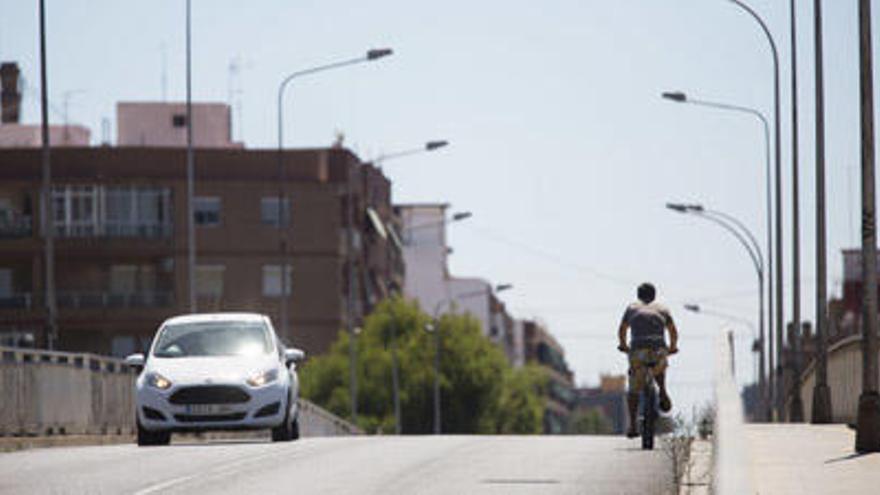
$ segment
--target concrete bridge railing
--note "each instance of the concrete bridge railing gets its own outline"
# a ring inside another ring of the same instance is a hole
[[[713,439],[713,493],[720,495],[737,495],[754,493],[750,471],[749,452],[744,421],[743,406],[733,374],[733,340],[731,332],[727,332],[724,338],[718,338],[716,346],[716,359],[714,380],[716,412]]]
[[[836,423],[855,423],[857,415],[858,401],[862,386],[862,364],[861,335],[853,335],[842,339],[828,347],[828,384],[830,388],[832,397],[832,420]],[[812,402],[816,376],[815,369],[815,360],[813,360],[804,371],[801,376],[801,392],[806,420],[812,417]]]
[[[126,434],[135,432],[134,385],[137,373],[121,360],[102,356],[4,347],[0,347],[0,436],[79,434]],[[361,434],[360,430],[350,423],[306,400],[300,400],[300,422],[302,436],[331,436]]]

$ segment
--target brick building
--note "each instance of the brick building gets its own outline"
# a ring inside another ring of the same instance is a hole
[[[548,331],[543,324],[532,320],[523,320],[522,325],[526,362],[537,364],[546,369],[549,377],[548,394],[544,417],[544,433],[558,434],[566,432],[569,417],[575,404],[575,397],[573,389],[573,373],[569,368],[565,359],[563,348]]]
[[[163,318],[188,311],[188,293],[185,150],[178,147],[56,148],[52,153],[52,212],[55,223],[55,265],[60,349],[120,355],[143,348]],[[333,148],[284,151],[288,199],[281,209],[287,211],[290,266],[289,341],[311,353],[323,353],[345,325],[349,308],[357,321],[380,299],[402,288],[403,264],[390,199],[390,184],[380,171],[346,150]],[[196,284],[199,311],[242,310],[267,313],[278,323],[281,277],[278,153],[266,150],[200,149],[196,150],[195,217],[197,257]],[[40,203],[40,149],[0,149],[0,340],[32,335],[38,345],[45,344],[44,266]],[[348,196],[354,197],[352,249],[348,249]],[[354,305],[348,306],[348,262],[354,264]]]

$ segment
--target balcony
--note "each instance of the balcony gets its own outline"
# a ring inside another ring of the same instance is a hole
[[[150,239],[169,238],[173,233],[173,225],[169,223],[158,224],[146,223],[112,224],[99,225],[87,223],[82,225],[56,224],[55,228],[56,236],[60,238],[135,238]]]
[[[0,239],[9,239],[29,237],[33,235],[33,225],[32,218],[28,215],[0,215]]]
[[[170,291],[146,291],[126,293],[91,291],[65,291],[56,293],[56,303],[58,308],[73,309],[97,309],[152,308],[168,307],[174,305],[174,294]],[[22,293],[0,296],[0,309],[41,309],[43,305],[43,294]]]
[[[98,308],[112,309],[117,308],[146,308],[167,307],[174,304],[173,292],[167,291],[145,291],[125,293],[111,292],[65,292],[56,294],[56,301],[59,308],[85,309]]]

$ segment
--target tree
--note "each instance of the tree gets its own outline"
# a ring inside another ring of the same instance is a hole
[[[497,433],[504,434],[537,434],[543,432],[543,422],[545,403],[545,396],[549,378],[545,370],[534,364],[530,364],[522,368],[508,371],[505,386],[502,392],[498,416]]]
[[[543,404],[541,397],[546,379],[537,369],[512,370],[503,352],[483,335],[477,320],[468,315],[449,314],[442,317],[434,330],[440,335],[440,379],[443,433],[539,433]],[[392,376],[392,342],[397,342],[400,385],[401,420],[403,433],[430,433],[433,429],[433,398],[435,335],[427,330],[431,317],[420,311],[416,302],[394,298],[381,302],[365,321],[362,333],[357,337],[358,425],[367,432],[390,433],[394,431]],[[350,412],[348,334],[341,333],[327,354],[311,360],[301,372],[302,395],[343,418]]]
[[[603,412],[597,408],[590,408],[588,409],[579,411],[573,414],[569,423],[569,430],[570,434],[585,435],[609,434],[613,433],[613,427],[611,422]]]

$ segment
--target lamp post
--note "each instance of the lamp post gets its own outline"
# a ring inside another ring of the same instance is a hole
[[[739,0],[729,0],[729,2],[746,12],[758,23],[767,40],[771,50],[774,70],[774,117],[775,139],[774,147],[775,171],[774,175],[775,209],[775,227],[774,232],[775,244],[775,268],[776,352],[776,370],[775,383],[776,387],[774,391],[778,418],[784,418],[784,403],[779,392],[781,385],[781,366],[780,360],[784,325],[782,281],[783,277],[782,198],[781,141],[780,110],[780,73],[778,52],[775,41],[769,29],[763,20],[751,7]]]
[[[861,142],[862,194],[862,259],[864,298],[862,351],[863,355],[862,392],[859,398],[855,450],[860,453],[880,452],[880,395],[878,391],[878,345],[877,336],[878,328],[876,220],[874,124],[873,73],[871,23],[871,0],[859,0],[860,93]]]
[[[435,433],[439,433],[439,377],[438,373],[439,367],[439,332],[435,334],[434,379],[434,425]],[[469,218],[473,216],[472,212],[466,211],[454,213],[450,218],[439,221],[424,223],[406,227],[406,231],[410,233],[414,230],[423,228],[436,227],[444,227],[449,223],[461,221]],[[400,416],[399,409],[399,396],[396,377],[396,355],[392,353],[392,367],[394,384],[395,418],[398,425]],[[431,323],[431,327],[427,329],[431,331],[435,325]],[[436,313],[433,317],[432,322],[436,322]],[[405,239],[410,237],[408,234]]]
[[[392,371],[393,405],[395,417],[395,433],[399,436],[402,432],[402,418],[400,402],[400,384],[399,371],[398,348],[396,336],[396,328],[392,322],[390,335],[391,345]],[[420,153],[429,152],[448,146],[449,142],[444,140],[438,140],[434,141],[429,141],[422,147],[415,148],[380,156],[376,161],[377,164],[386,161],[405,157]],[[461,220],[472,215],[468,212],[461,214],[457,214],[453,216],[453,221]],[[353,197],[351,195],[349,203],[353,203]]]
[[[803,405],[801,394],[800,380],[801,336],[800,280],[799,179],[798,101],[797,62],[796,0],[790,0],[791,79],[792,145],[792,177],[791,181],[792,201],[792,325],[795,330],[793,342],[789,343],[793,351],[792,371],[791,408],[789,412],[789,420],[793,422],[803,422],[804,418]]]
[[[188,290],[189,310],[192,314],[197,312],[196,273],[196,248],[194,198],[194,157],[192,123],[191,76],[191,0],[186,0],[186,7],[186,175],[187,179],[186,186],[187,208],[187,250]]]
[[[690,98],[684,92],[664,92],[662,97],[675,102],[692,104],[710,108],[747,114],[756,117],[762,124],[765,141],[765,205],[766,227],[766,251],[767,255],[766,284],[767,310],[772,312],[774,296],[773,291],[773,246],[772,197],[771,186],[772,182],[771,171],[771,151],[769,122],[765,115],[757,109],[724,103]],[[765,365],[764,351],[762,350],[760,367],[761,371],[760,375],[762,383],[761,388],[762,398],[768,408],[772,408],[772,392],[774,388],[774,359],[773,320],[772,315],[768,315],[766,327],[766,334],[772,337],[768,339],[769,347],[768,353],[770,374],[764,383]],[[761,345],[765,347],[765,335],[763,325],[761,331]],[[765,413],[768,420],[772,418],[772,409],[768,409]]]
[[[725,313],[712,310],[708,310],[697,304],[685,304],[684,308],[689,311],[707,315],[730,321],[737,322],[746,325],[751,330],[753,341],[754,341],[756,333],[754,323],[748,319],[739,317],[735,315]],[[735,361],[732,359],[732,368],[734,368]],[[734,348],[731,344],[731,352],[734,353]],[[735,369],[731,369],[732,372],[735,376]]]
[[[438,435],[442,433],[441,420],[440,368],[441,346],[441,332],[439,322],[440,313],[446,305],[450,305],[455,301],[478,296],[492,294],[492,287],[487,290],[483,290],[464,293],[448,297],[439,301],[435,307],[432,317],[432,323],[426,330],[434,332],[434,342],[435,346],[434,359],[434,372],[433,395],[434,417],[434,434]],[[513,288],[512,284],[506,283],[496,285],[493,290],[496,294]]]
[[[392,55],[392,49],[370,49],[364,56],[323,65],[291,73],[281,81],[277,95],[277,131],[278,145],[277,162],[279,185],[277,203],[277,220],[279,232],[279,265],[281,281],[280,316],[281,332],[284,337],[288,338],[288,268],[287,257],[289,228],[286,208],[286,171],[283,158],[283,100],[286,88],[293,80],[300,77],[375,60]],[[350,339],[350,383],[351,421],[357,423],[357,391],[355,361],[355,335],[353,325],[353,262],[352,258],[353,244],[353,207],[349,200],[348,211],[347,251],[349,279],[348,288],[348,305],[346,313],[347,327]],[[346,180],[350,198],[352,188],[350,172]]]
[[[45,10],[45,0],[39,1],[40,58],[41,96],[41,131],[42,183],[41,208],[44,221],[44,258],[45,304],[47,312],[46,346],[51,350],[56,348],[58,339],[57,312],[55,297],[55,290],[54,237],[55,233],[54,220],[51,184],[52,180],[48,107],[48,93],[46,47]]]
[[[817,338],[816,361],[816,379],[813,391],[811,423],[823,424],[832,422],[832,410],[831,393],[827,381],[827,263],[825,181],[825,155],[823,49],[822,18],[822,0],[814,0],[815,89],[816,112],[815,125],[816,207],[815,211],[816,219],[816,328]]]
[[[765,364],[765,351],[764,341],[765,337],[764,324],[764,284],[765,270],[764,259],[756,238],[750,230],[740,221],[731,215],[718,211],[706,209],[702,205],[692,204],[668,203],[666,207],[671,210],[684,214],[690,214],[708,220],[720,226],[733,235],[746,250],[753,264],[758,280],[759,309],[758,313],[760,346],[759,355],[759,365],[760,371],[758,375],[759,387],[763,400],[767,399],[769,394],[766,393],[766,381],[764,376]]]

